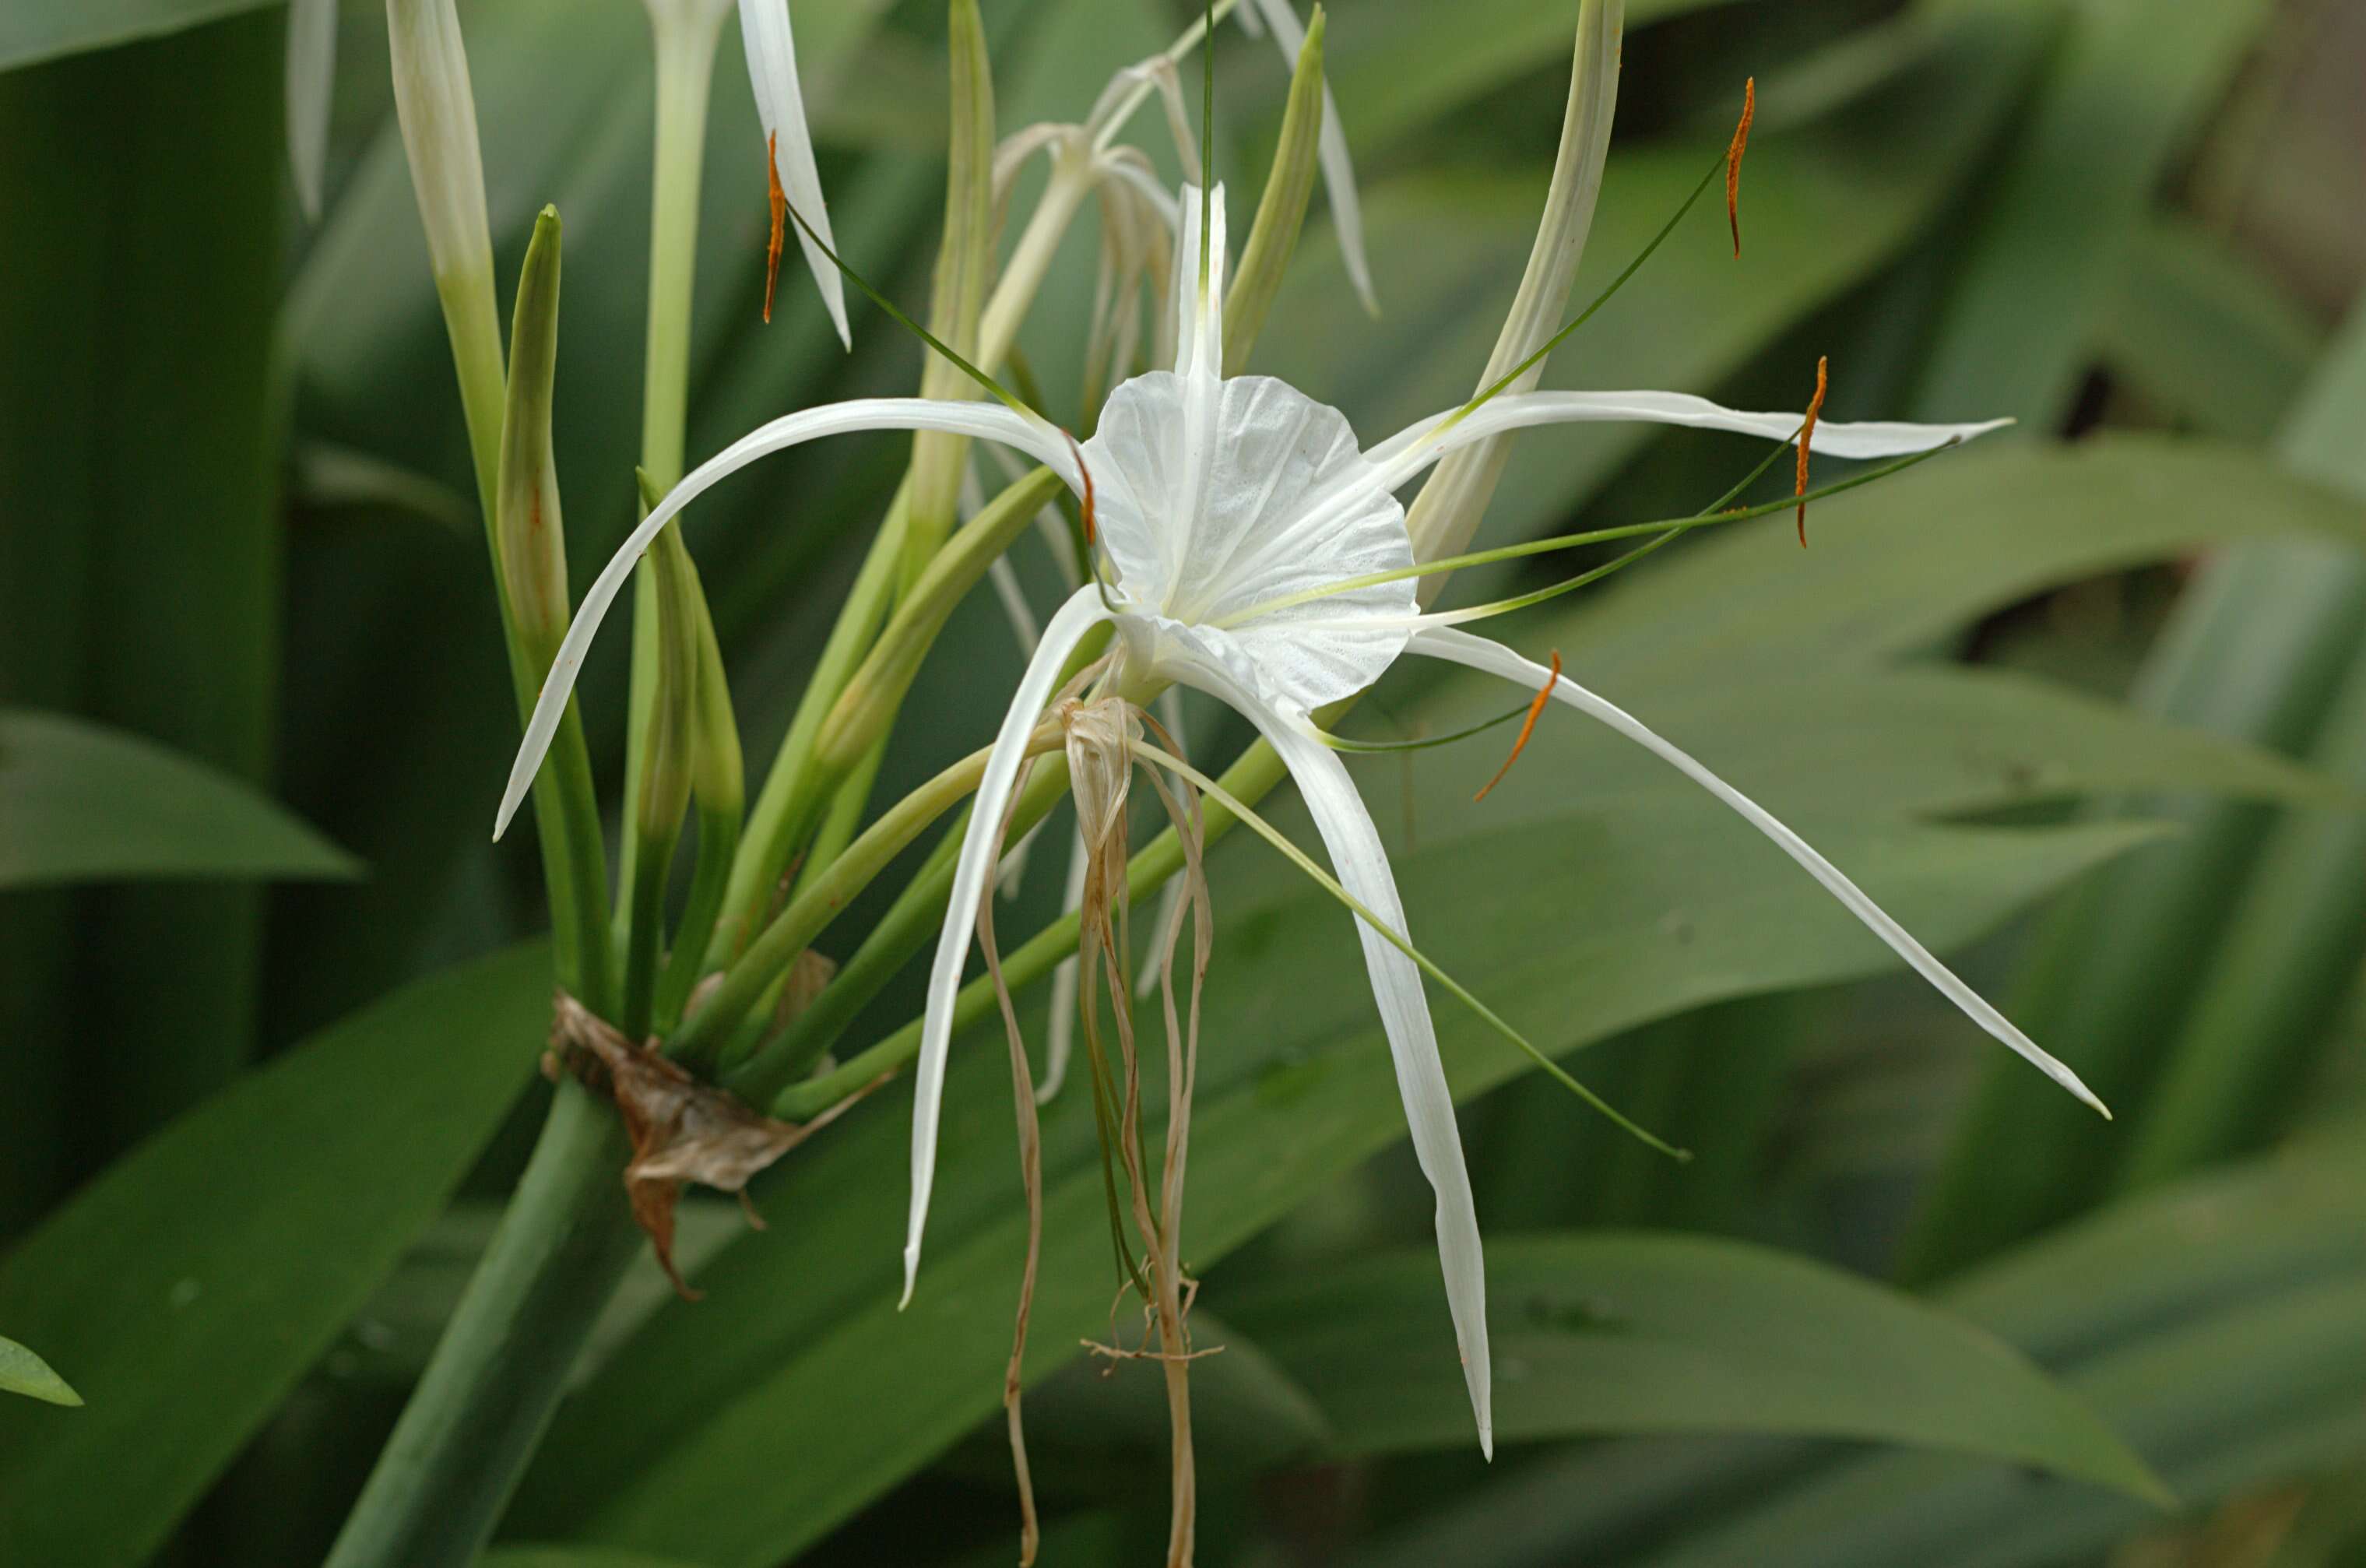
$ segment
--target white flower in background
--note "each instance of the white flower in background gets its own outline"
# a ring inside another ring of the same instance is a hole
[[[1079,590],[1049,619],[1010,704],[982,779],[932,970],[918,1064],[906,1297],[917,1274],[956,998],[978,906],[992,882],[994,851],[1031,737],[1078,641],[1104,623],[1116,632],[1107,690],[1140,703],[1170,684],[1200,690],[1250,718],[1294,775],[1346,890],[1401,941],[1406,922],[1378,831],[1313,713],[1368,688],[1407,651],[1494,671],[1533,691],[1549,672],[1491,642],[1446,627],[1470,612],[1423,615],[1416,600],[1414,549],[1396,492],[1451,452],[1527,425],[1630,420],[1724,430],[1786,442],[1803,422],[1797,413],[1744,413],[1678,393],[1517,392],[1432,417],[1366,450],[1341,412],[1270,377],[1222,377],[1223,197],[1211,193],[1203,268],[1200,192],[1187,187],[1175,266],[1179,344],[1174,369],[1140,376],[1113,391],[1081,457],[1048,422],[1005,408],[918,399],[860,400],[806,411],[763,426],[697,469],[648,517],[596,581],[568,635],[514,767],[499,821],[505,826],[536,771],[592,637],[641,552],[672,517],[713,483],[763,455],[827,434],[876,429],[941,429],[1003,444],[1054,468],[1091,510],[1112,577]],[[1481,1241],[1451,1103],[1416,964],[1393,940],[1358,922],[1417,1156],[1436,1195],[1436,1221],[1447,1289],[1483,1448],[1493,1449]],[[1759,828],[1984,1029],[2092,1104],[2079,1081],[1965,985],[1814,850],[1694,760],[1565,676],[1550,694],[1660,754]],[[1912,455],[1977,435],[1996,426],[1824,423],[1820,449],[1853,459]]]
[[[790,205],[805,219],[797,236],[823,302],[843,344],[851,348],[841,276],[823,248],[837,249],[824,201],[796,65],[788,0],[738,0],[743,39],[751,85],[774,175]]]

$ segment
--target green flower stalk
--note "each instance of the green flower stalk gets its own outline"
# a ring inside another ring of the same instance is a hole
[[[731,0],[647,0],[655,77],[655,121],[640,473],[661,491],[680,479],[684,455],[700,198],[714,56]],[[645,565],[636,583],[636,625],[629,696],[625,798],[639,799],[644,764],[643,742],[653,718],[660,604],[655,565]],[[629,951],[638,939],[629,924],[640,893],[642,840],[630,834],[624,840],[618,871],[619,943]],[[651,874],[662,884],[666,868],[658,865]]]
[[[477,127],[465,51],[452,0],[387,0],[394,97],[460,389],[515,694],[522,717],[530,714],[550,660],[531,649],[512,608],[500,528],[501,468],[509,390],[494,303],[492,263]],[[612,1005],[608,946],[591,933],[605,927],[606,869],[589,756],[572,705],[555,719],[558,763],[548,788],[537,790],[537,831],[554,924],[559,982],[596,1010]]]

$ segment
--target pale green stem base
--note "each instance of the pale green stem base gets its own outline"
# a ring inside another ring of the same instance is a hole
[[[619,1179],[630,1151],[614,1109],[569,1080],[562,1083],[532,1158],[505,1216],[359,1500],[329,1555],[326,1568],[467,1568],[490,1538],[547,1423],[589,1332],[642,1245]]]

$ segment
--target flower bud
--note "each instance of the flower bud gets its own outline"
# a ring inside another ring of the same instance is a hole
[[[490,513],[494,504],[502,387],[498,321],[492,286],[492,262],[479,142],[468,66],[454,0],[387,0],[393,96],[438,290],[451,339],[483,499]]]
[[[507,397],[499,473],[496,536],[502,592],[513,631],[528,653],[536,677],[547,670],[564,637],[570,616],[563,523],[551,433],[560,277],[561,228],[556,209],[546,207],[538,218],[520,276],[513,323]]]
[[[1298,56],[1279,143],[1251,231],[1224,305],[1225,376],[1240,375],[1290,265],[1313,191],[1324,115],[1323,62],[1326,23],[1324,9],[1317,5]]]
[[[634,824],[645,841],[661,845],[664,852],[644,860],[643,874],[660,881],[688,807],[695,776],[699,679],[701,662],[698,597],[694,573],[677,527],[669,527],[659,535],[651,550],[657,571],[659,615],[657,677],[643,746],[643,767]]]
[[[1577,26],[1572,81],[1560,147],[1548,200],[1526,273],[1478,388],[1489,389],[1548,342],[1559,327],[1578,268],[1600,190],[1616,105],[1624,19],[1624,0],[1583,0]],[[1508,437],[1497,436],[1453,452],[1441,461],[1408,513],[1415,559],[1431,560],[1463,552],[1486,511],[1509,455]],[[1542,362],[1504,390],[1531,390],[1543,374]],[[1420,592],[1425,604],[1446,585],[1446,576],[1424,580]]]
[[[944,233],[933,279],[930,332],[965,356],[977,355],[982,308],[995,265],[992,164],[995,149],[995,107],[984,28],[976,0],[952,0],[949,10],[951,137]],[[970,444],[961,436],[924,432],[914,438],[904,581],[908,587],[951,531]],[[973,395],[973,385],[960,369],[931,353],[922,373],[921,396],[954,400]]]

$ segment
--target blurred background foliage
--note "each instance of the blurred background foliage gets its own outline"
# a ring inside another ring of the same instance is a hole
[[[2328,1568],[2366,1562],[2366,1065],[2354,986],[2366,938],[2366,10],[2340,0],[1630,0],[1618,132],[1581,294],[1632,256],[1723,142],[1747,74],[1760,85],[1740,265],[1706,211],[1552,365],[1554,385],[1683,387],[1750,406],[1797,406],[1828,353],[1835,417],[2018,418],[2013,436],[1820,508],[1803,555],[1782,517],[1707,538],[1512,626],[1798,825],[2091,1081],[2119,1114],[2102,1126],[1923,993],[1777,856],[1652,764],[1557,720],[1483,812],[1466,800],[1496,759],[1459,749],[1360,762],[1422,937],[1440,961],[1637,1116],[1699,1154],[1677,1168],[1583,1115],[1459,1019],[1439,1018],[1488,1231],[1504,1449],[1490,1468],[1470,1444],[1418,1182],[1345,920],[1251,843],[1224,846],[1189,1258],[1201,1269],[1203,1562]],[[325,216],[296,218],[280,123],[281,13],[248,0],[10,0],[0,31],[0,1331],[39,1350],[89,1405],[0,1403],[0,1561],[77,1565],[316,1562],[487,1235],[533,1124],[547,969],[532,853],[485,840],[513,732],[450,367],[388,94],[379,7],[345,6]],[[652,1267],[614,1307],[490,1560],[508,1568],[1007,1561],[1015,1518],[997,1403],[1022,1234],[997,1051],[956,1060],[930,1276],[911,1313],[892,1310],[906,1121],[887,1095],[759,1186],[769,1234],[696,1204],[684,1224],[705,1303],[672,1304]],[[1256,357],[1379,433],[1468,394],[1524,262],[1557,131],[1575,0],[1336,0],[1326,58],[1363,179],[1382,316],[1362,316],[1320,211]],[[632,521],[651,133],[646,22],[630,0],[463,0],[503,277],[546,201],[569,230],[558,434],[579,585]],[[1151,1560],[1165,1532],[1165,1416],[1154,1379],[1086,1361],[1076,1340],[1110,1332],[1094,1145],[1073,1099],[1046,1119],[1048,1247],[1029,1413],[1053,1563]],[[702,501],[691,524],[753,757],[769,756],[903,459],[896,440],[803,448]],[[905,301],[924,296],[941,187],[942,14],[926,0],[794,0],[841,243]],[[918,351],[873,314],[845,355],[807,300],[760,329],[764,166],[732,36],[718,62],[692,387],[693,454],[793,407],[913,386]],[[1730,437],[1593,430],[1526,438],[1486,528],[1490,540],[1691,510],[1751,460]],[[1110,70],[1164,46],[1189,12],[1170,0],[987,0],[1003,128],[1082,115]],[[1018,657],[984,594],[959,615],[887,753],[882,799],[989,735]],[[1263,171],[1285,85],[1269,50],[1225,29],[1217,153],[1239,193]],[[1068,417],[1092,281],[1082,224],[1022,341],[1057,417]],[[1448,727],[1493,699],[1395,675],[1354,723],[1373,736]],[[613,638],[585,682],[595,755],[617,787],[625,661]],[[1003,929],[1033,929],[1059,896],[1046,855]],[[892,1029],[918,1006],[909,976],[861,1026]],[[1240,741],[1208,711],[1192,739],[1206,761]]]

